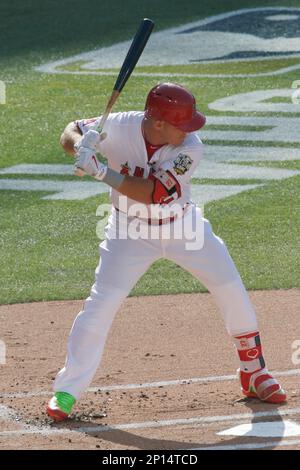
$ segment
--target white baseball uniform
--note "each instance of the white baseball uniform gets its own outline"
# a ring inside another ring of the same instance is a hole
[[[237,335],[258,330],[256,315],[240,277],[223,241],[213,233],[209,221],[203,218],[201,209],[195,206],[190,199],[190,180],[202,157],[203,146],[196,132],[190,133],[180,146],[166,145],[151,149],[145,141],[142,130],[143,112],[138,112],[111,113],[106,123],[105,130],[107,137],[100,145],[101,154],[107,159],[109,167],[116,171],[145,178],[155,174],[170,191],[165,200],[165,208],[176,207],[175,220],[165,217],[164,211],[158,216],[150,214],[152,226],[146,211],[146,217],[131,216],[136,201],[123,197],[121,204],[118,191],[111,189],[112,210],[106,229],[106,238],[100,245],[100,262],[96,270],[95,282],[81,312],[77,316],[73,325],[68,342],[68,352],[65,367],[58,373],[54,385],[54,390],[68,392],[78,400],[91,381],[101,360],[106,338],[115,315],[123,301],[140,278],[153,262],[161,258],[169,259],[193,274],[212,294],[223,316],[227,330],[232,335]],[[128,237],[128,233],[137,232],[136,227],[130,232],[129,227],[133,222],[138,222],[139,229],[145,229],[145,233],[149,233],[149,227],[155,231],[155,237]],[[202,247],[188,249],[193,243],[192,235],[197,238],[191,227],[201,227],[204,236]],[[82,120],[76,123],[84,134],[93,125],[93,120]],[[182,225],[190,227],[185,230]],[[122,237],[126,231],[127,237]]]

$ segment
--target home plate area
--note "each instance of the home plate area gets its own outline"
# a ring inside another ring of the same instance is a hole
[[[299,298],[299,289],[282,291],[266,291],[250,292],[251,299],[256,307],[267,364],[288,394],[288,403],[280,406],[263,403],[255,399],[243,398],[235,373],[238,364],[234,349],[210,294],[188,294],[173,296],[159,296],[129,298],[125,301],[115,320],[107,342],[103,361],[90,388],[76,405],[70,420],[54,425],[45,414],[45,406],[51,394],[52,380],[64,362],[67,337],[75,315],[80,309],[83,302],[49,302],[0,306],[0,320],[5,326],[4,338],[7,348],[6,364],[0,367],[1,388],[0,397],[0,449],[101,449],[105,450],[124,449],[300,449],[300,403],[299,382],[300,370],[295,352]],[[285,320],[282,328],[283,311]]]

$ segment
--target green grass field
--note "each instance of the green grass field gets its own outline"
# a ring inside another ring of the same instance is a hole
[[[276,6],[300,7],[300,1],[242,1],[212,1],[206,5],[196,0],[189,0],[186,8],[181,0],[147,1],[129,0],[125,3],[118,0],[113,2],[89,0],[83,4],[77,0],[61,2],[54,0],[42,2],[31,0],[3,0],[0,5],[0,79],[6,83],[7,103],[0,106],[1,139],[0,168],[27,163],[65,164],[71,162],[59,146],[59,137],[66,124],[75,118],[94,116],[103,109],[115,80],[115,76],[75,75],[51,75],[34,72],[33,66],[131,38],[141,17],[148,16],[156,21],[156,30],[179,25],[225,11],[258,6]],[[108,202],[108,196],[104,195],[80,201],[55,201],[40,199],[46,192],[0,190],[0,304],[44,300],[84,298],[88,294],[98,260],[98,240],[96,236],[96,208],[102,202]],[[300,287],[299,277],[300,175],[283,180],[265,182],[264,186],[205,205],[205,214],[212,224],[215,232],[226,242],[248,289],[274,289]],[[211,78],[185,77],[179,80],[194,93],[202,110],[209,115],[218,115],[208,109],[208,104],[217,99],[238,93],[273,88],[290,88],[292,81],[299,79],[299,70],[282,75],[242,78]],[[131,295],[142,295],[204,291],[203,287],[191,276],[172,263],[163,260],[154,264],[138,283]],[[193,73],[248,73],[269,71],[297,64],[300,59],[293,58],[244,63],[180,66],[180,72]],[[131,76],[114,110],[142,109],[147,91],[159,80],[152,76]],[[300,161],[254,163],[258,166],[300,170]],[[0,179],[16,178],[47,179],[42,176],[2,175]],[[231,180],[218,181],[197,180],[196,183],[233,184]],[[50,179],[75,181],[76,177],[54,176]],[[174,66],[159,68],[163,73],[174,73]],[[67,70],[79,69],[85,64],[72,64]],[[234,180],[234,184],[249,184],[255,181]],[[147,72],[146,66],[136,70]]]

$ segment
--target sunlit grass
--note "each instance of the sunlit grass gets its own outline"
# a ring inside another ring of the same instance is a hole
[[[189,4],[191,9],[182,8],[182,0],[143,2],[130,0],[126,8],[122,2],[88,2],[100,15],[89,23],[87,14],[83,14],[78,2],[44,2],[38,6],[33,0],[9,2],[5,0],[0,5],[1,38],[0,79],[5,81],[7,89],[7,104],[0,106],[1,139],[0,168],[26,163],[47,164],[72,164],[72,159],[64,154],[59,144],[60,135],[66,124],[75,119],[98,115],[103,111],[117,75],[108,76],[60,74],[48,75],[33,71],[33,66],[52,60],[58,59],[130,38],[141,16],[153,16],[158,29],[177,25],[226,10],[241,8],[240,2],[231,0],[222,3],[213,1],[206,5],[193,0]],[[83,201],[49,201],[40,199],[48,192],[0,191],[0,274],[1,278],[0,303],[24,302],[38,300],[82,298],[88,295],[98,260],[98,240],[96,234],[96,209],[100,202],[108,202],[108,196],[93,197]],[[205,214],[210,220],[216,233],[224,239],[249,289],[300,287],[298,268],[299,264],[300,188],[299,176],[280,181],[245,180],[192,180],[196,184],[247,184],[263,182],[264,186],[206,205]],[[207,104],[223,97],[256,90],[278,88],[290,88],[292,82],[298,78],[298,71],[274,77],[238,78],[216,78],[181,77],[180,82],[195,94],[200,109],[209,115],[213,114]],[[197,292],[205,289],[191,276],[169,261],[159,261],[153,265],[133,290],[132,295],[190,292]],[[263,72],[297,64],[298,58],[224,64],[197,64],[175,68],[178,72],[197,73],[243,73]],[[148,90],[158,81],[158,77],[132,75],[113,110],[142,110]],[[250,165],[300,170],[299,160],[280,162],[241,162]],[[41,179],[46,181],[50,177],[42,175],[0,175],[0,179]],[[264,1],[265,6],[300,6],[300,1],[288,2]],[[261,6],[261,2],[244,0],[243,7]],[[51,180],[74,180],[74,176],[51,176]],[[230,144],[252,146],[252,141],[238,141]],[[174,67],[153,69],[171,73],[176,72]],[[286,143],[278,143],[278,147],[291,147]],[[137,71],[147,72],[147,68],[138,67]],[[262,142],[260,146],[270,146],[275,144]],[[36,23],[42,14],[43,20],[40,25]],[[58,7],[62,15],[58,17],[55,11]],[[83,64],[68,64],[78,68]],[[18,19],[22,18],[22,29]]]

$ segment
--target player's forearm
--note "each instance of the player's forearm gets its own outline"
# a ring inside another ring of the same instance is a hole
[[[122,194],[136,201],[147,205],[153,203],[154,182],[152,180],[134,176],[124,175],[108,167],[97,159],[95,150],[83,145],[78,148],[76,153],[75,174],[82,177],[85,173],[94,178],[105,183],[115,189]],[[71,128],[69,132],[66,128],[65,134],[67,145],[68,146],[70,140],[72,145],[74,140],[73,135],[74,130]],[[88,132],[84,137],[85,138],[88,136]]]
[[[152,196],[154,185],[153,181],[145,179],[138,177],[126,175],[123,180],[122,184],[116,189],[121,193],[126,196],[141,203],[148,204],[153,204]]]
[[[75,154],[74,146],[82,137],[82,135],[77,125],[73,122],[72,122],[67,125],[67,126],[62,134],[60,139],[60,143],[64,149],[66,153],[73,155]]]

